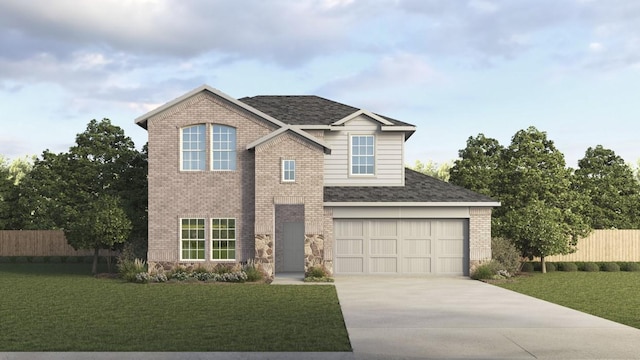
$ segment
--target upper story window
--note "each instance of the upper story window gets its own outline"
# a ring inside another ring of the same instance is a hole
[[[206,159],[205,146],[205,124],[186,127],[181,129],[182,155],[181,169],[187,171],[197,170],[198,171],[205,170]]]
[[[295,160],[282,160],[282,181],[285,182],[295,182],[295,178],[296,166]]]
[[[351,135],[351,156],[350,173],[353,175],[374,175],[375,163],[374,147],[375,143],[373,135]]]
[[[212,170],[236,170],[236,129],[228,126],[220,125],[213,125],[212,149]]]

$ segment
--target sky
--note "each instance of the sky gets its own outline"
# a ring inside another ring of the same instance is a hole
[[[545,132],[565,156],[567,165],[575,168],[587,149],[601,144],[631,163],[640,158],[640,1],[626,0],[318,0],[254,0],[137,0],[0,0],[0,154],[10,159],[49,151],[66,152],[91,119],[109,118],[141,147],[147,142],[146,131],[133,123],[135,118],[205,83],[235,98],[259,95],[316,95],[416,125],[418,130],[405,144],[405,162],[411,166],[417,160],[441,163],[456,159],[469,137],[482,133],[508,146],[515,132],[533,126]]]

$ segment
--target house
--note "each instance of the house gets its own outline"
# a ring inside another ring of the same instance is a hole
[[[169,267],[177,263],[236,263],[254,259],[270,277],[279,272],[301,272],[315,265],[322,265],[335,274],[468,274],[470,268],[491,257],[491,208],[500,204],[490,198],[404,168],[404,143],[417,130],[414,125],[316,96],[259,96],[236,99],[205,84],[136,119],[136,123],[148,131],[149,165],[149,238],[148,261],[151,266]]]

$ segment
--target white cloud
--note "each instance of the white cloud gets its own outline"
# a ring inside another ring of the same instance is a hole
[[[604,51],[605,48],[604,47],[601,43],[597,42],[593,42],[589,44],[588,47],[591,52],[598,53]]]

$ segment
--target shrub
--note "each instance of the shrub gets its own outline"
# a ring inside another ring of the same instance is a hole
[[[317,265],[309,269],[305,275],[305,277],[318,278],[322,278],[327,277],[327,275],[326,271],[323,266]]]
[[[627,262],[629,263],[625,263],[621,266],[621,270],[625,271],[634,272],[640,271],[640,264],[635,262]]]
[[[590,262],[586,262],[583,267],[583,271],[590,272],[597,272],[600,270],[599,267],[596,263]]]
[[[612,262],[608,262],[603,264],[602,265],[602,270],[606,272],[619,272],[620,270],[620,266],[616,263]]]
[[[513,274],[517,273],[521,266],[521,254],[510,240],[504,238],[496,237],[491,240],[492,259],[496,261],[501,265],[502,269],[507,271],[509,274]]]
[[[534,270],[534,265],[530,262],[523,262],[520,271],[523,272],[533,272]]]
[[[49,258],[49,262],[52,263],[60,263],[62,262],[62,258],[58,256],[53,256]]]
[[[556,263],[551,262],[545,262],[546,271],[549,272],[554,272],[558,269],[557,268],[555,264]]]
[[[574,272],[578,271],[578,267],[575,263],[569,262],[562,262],[564,263],[559,263],[558,269],[565,272]]]
[[[263,276],[262,272],[258,268],[253,261],[254,260],[249,260],[243,267],[243,271],[246,273],[247,277],[247,281],[252,282],[254,282],[262,280]]]
[[[70,257],[67,257],[65,262],[68,263],[77,263],[78,261],[77,257],[73,256],[68,256]]]
[[[45,262],[45,258],[43,257],[32,257],[31,260],[32,263],[43,263]]]
[[[9,263],[11,262],[11,258],[10,257],[0,256],[0,263]]]
[[[28,262],[28,258],[26,257],[21,257],[23,256],[15,258],[15,262],[18,263],[26,263]]]
[[[119,258],[117,265],[119,275],[125,280],[131,282],[138,282],[138,274],[147,272],[146,266],[146,262],[142,260],[138,259],[132,260],[124,258]]]
[[[476,267],[472,274],[471,273],[471,278],[477,280],[484,280],[489,279],[504,278],[499,273],[501,269],[501,264],[494,260],[490,261]]]

